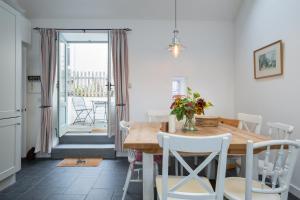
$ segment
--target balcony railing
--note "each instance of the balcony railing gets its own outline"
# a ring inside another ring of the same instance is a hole
[[[68,91],[68,95],[71,96],[93,97],[106,97],[107,95],[107,90],[106,86],[107,82],[107,73],[102,71],[84,71],[86,72],[80,71],[70,71],[69,74]]]

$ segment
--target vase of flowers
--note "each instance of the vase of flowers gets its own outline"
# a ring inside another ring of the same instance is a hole
[[[180,121],[184,119],[185,116],[185,122],[183,126],[183,130],[188,131],[193,131],[197,130],[195,126],[195,114],[200,115],[204,115],[205,108],[206,109],[214,105],[200,96],[200,93],[196,92],[193,92],[188,86],[187,91],[187,95],[185,96],[175,96],[170,108],[172,110],[171,114],[175,115],[178,121]]]

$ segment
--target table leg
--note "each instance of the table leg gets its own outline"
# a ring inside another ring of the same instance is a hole
[[[154,177],[153,175],[154,171],[154,167],[153,154],[143,153],[143,200],[154,200]]]
[[[206,177],[210,180],[216,180],[216,166],[217,168],[216,160],[214,159],[207,165],[206,170]]]
[[[253,176],[252,175],[253,180],[258,180],[258,156],[256,155],[254,155],[253,160],[253,166],[250,168],[252,168],[252,172]],[[241,156],[241,168],[240,175],[241,177],[245,177],[246,173],[246,156]]]
[[[246,156],[241,156],[241,164],[240,175],[241,177],[245,177],[246,171]]]
[[[253,160],[253,180],[258,180],[258,162],[259,158],[258,160],[258,155],[254,155]]]
[[[107,122],[107,103],[105,103],[105,119]]]
[[[93,102],[93,124],[95,124],[95,116],[96,110],[95,112],[96,107],[95,109],[95,104]]]

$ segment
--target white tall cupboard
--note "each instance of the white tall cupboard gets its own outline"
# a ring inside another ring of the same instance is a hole
[[[15,173],[21,169],[21,122],[22,122],[20,110],[21,104],[21,85],[22,75],[21,71],[22,63],[22,43],[30,43],[31,27],[30,22],[15,10],[10,7],[2,1],[0,0],[0,191],[15,182]]]

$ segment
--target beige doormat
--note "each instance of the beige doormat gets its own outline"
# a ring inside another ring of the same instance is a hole
[[[107,133],[107,129],[105,128],[92,128],[91,131],[93,133]]]
[[[101,158],[65,158],[65,159],[58,163],[57,166],[58,167],[95,167],[99,166],[103,159]]]

